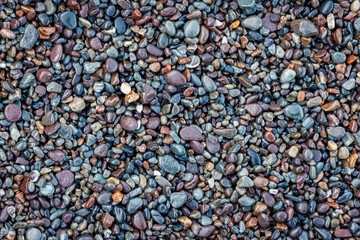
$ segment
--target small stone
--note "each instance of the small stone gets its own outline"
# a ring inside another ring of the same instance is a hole
[[[132,221],[132,222],[135,228],[142,230],[145,230],[147,226],[145,218],[142,212],[138,212],[133,216]]]
[[[288,153],[289,157],[294,158],[296,157],[299,152],[299,149],[295,146],[291,146],[289,150],[288,149]]]
[[[110,213],[106,212],[104,216],[103,214],[102,221],[102,226],[106,229],[110,228],[115,220],[115,219]]]
[[[149,104],[156,96],[156,91],[150,86],[146,84],[143,84],[141,94],[141,102],[144,104]]]
[[[188,21],[184,26],[184,31],[185,37],[189,38],[193,38],[197,36],[199,34],[200,30],[200,25],[198,20],[196,19],[195,19]]]
[[[250,115],[255,117],[261,114],[263,110],[262,109],[260,104],[256,103],[251,103],[253,104],[248,104],[244,105],[244,108]]]
[[[254,182],[248,177],[247,176],[243,176],[238,180],[237,185],[239,187],[250,187],[254,186]]]
[[[323,15],[327,15],[328,14],[333,10],[334,6],[333,0],[325,0],[320,6],[319,10]]]
[[[214,81],[209,77],[205,75],[203,75],[202,79],[201,77],[202,84],[204,88],[207,92],[212,92],[216,91],[217,87]]]
[[[125,82],[123,83],[122,84],[120,88],[121,92],[126,95],[130,93],[131,91],[131,87],[129,83]]]
[[[166,81],[170,84],[176,86],[181,86],[185,85],[187,81],[184,75],[179,72],[180,71],[175,70],[171,70],[171,71],[166,73],[165,76],[164,75]]]
[[[160,168],[164,171],[168,173],[174,174],[174,175],[180,172],[180,165],[172,156],[168,155],[164,155],[164,156],[159,157],[159,163],[158,163]]]
[[[101,144],[94,149],[94,154],[99,157],[105,157],[107,155],[108,147],[106,144]]]
[[[262,19],[259,17],[254,15],[246,18],[242,21],[242,26],[249,29],[254,31],[260,29],[262,26]]]
[[[63,52],[63,48],[62,44],[57,43],[52,46],[50,55],[50,59],[52,63],[56,63],[59,62],[62,56]]]
[[[27,230],[26,233],[26,239],[29,240],[40,240],[41,238],[42,233],[41,232],[38,228],[31,228]]]
[[[137,198],[130,199],[127,205],[126,209],[129,214],[132,214],[142,207],[143,203],[143,200],[139,197],[135,197]]]
[[[52,77],[52,74],[50,70],[49,72],[49,70],[45,68],[43,68],[39,69],[36,73],[36,79],[41,82],[44,83],[46,83],[50,81]]]
[[[61,93],[63,87],[62,86],[62,85],[56,82],[50,82],[48,86],[46,88],[47,92]]]
[[[346,60],[346,55],[344,53],[338,52],[334,52],[336,53],[332,54],[332,60],[333,60],[335,64],[340,64],[345,62]]]
[[[308,37],[317,36],[319,35],[319,31],[317,27],[310,21],[306,19],[299,19],[292,21],[290,24],[295,34],[296,34],[303,37]]]
[[[77,17],[74,12],[68,11],[64,11],[66,12],[61,13],[59,17],[59,19],[62,25],[65,27],[73,30],[74,29],[77,27]]]
[[[352,234],[349,229],[335,229],[334,236],[340,238],[348,238],[352,237]]]
[[[248,207],[253,206],[256,202],[256,200],[247,196],[244,196],[240,198],[238,202],[239,202],[240,205],[244,207]]]
[[[26,89],[33,85],[35,82],[35,76],[31,73],[25,73],[22,78],[20,82],[19,87],[22,89]]]
[[[326,129],[328,134],[333,137],[338,138],[340,138],[344,136],[345,134],[345,129],[342,127],[329,127]]]
[[[184,192],[174,192],[176,193],[172,193],[170,197],[170,202],[171,206],[175,208],[179,208],[183,206],[186,203],[187,199],[187,194]]]
[[[6,106],[4,110],[4,114],[7,121],[8,120],[10,122],[16,122],[21,119],[22,113],[21,109],[18,104],[11,103]]]
[[[187,126],[189,127],[185,127],[180,130],[179,135],[183,140],[190,141],[198,141],[203,140],[203,137],[201,133],[197,128],[192,126]]]
[[[125,33],[126,29],[126,24],[124,20],[120,17],[117,17],[114,22],[114,25],[118,34],[122,34]]]
[[[285,69],[282,73],[280,78],[280,82],[283,83],[287,83],[293,81],[296,75],[296,72],[294,70],[290,69]]]
[[[26,49],[30,49],[33,47],[37,40],[39,36],[39,35],[38,31],[34,25],[30,24],[28,24],[25,28],[24,34],[21,40],[20,41],[20,47]]]
[[[57,150],[53,150],[55,151],[50,151],[48,154],[49,158],[54,161],[57,162],[61,162],[65,160],[65,155],[63,151]]]
[[[69,105],[70,109],[75,112],[77,112],[82,111],[85,107],[85,103],[84,99],[77,97],[75,97],[71,103]]]
[[[74,183],[74,173],[69,170],[65,170],[58,172],[55,176],[59,183],[59,185],[65,188],[68,187]]]
[[[138,128],[138,124],[136,119],[132,117],[127,116],[121,119],[121,127],[124,129],[128,131],[134,131]]]
[[[252,9],[255,5],[255,0],[237,0],[237,2],[240,8],[243,9]]]
[[[302,107],[298,104],[292,104],[287,106],[286,106],[284,110],[284,114],[288,117],[298,121],[303,119],[304,117],[304,115]]]

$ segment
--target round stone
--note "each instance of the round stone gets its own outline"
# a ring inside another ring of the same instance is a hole
[[[16,104],[12,103],[6,106],[4,110],[4,114],[6,119],[7,120],[11,122],[16,122],[21,119],[22,113],[20,106]]]
[[[43,83],[47,83],[51,79],[52,75],[51,71],[45,68],[43,68],[39,69],[36,73],[36,79],[41,82]]]
[[[128,116],[127,116],[121,119],[121,127],[126,130],[129,131],[134,131],[138,128],[138,124],[136,119],[132,117]]]

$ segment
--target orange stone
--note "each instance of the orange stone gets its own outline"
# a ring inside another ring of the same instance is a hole
[[[119,203],[121,202],[123,198],[123,194],[118,191],[113,194],[112,195],[112,199],[115,203]]]
[[[257,226],[257,218],[256,217],[252,217],[247,223],[246,221],[246,228],[251,228]]]
[[[178,218],[178,221],[183,225],[184,225],[185,228],[189,228],[191,226],[192,222],[187,216],[182,216]]]
[[[305,92],[303,91],[299,91],[297,97],[297,101],[299,102],[303,102],[305,99]]]
[[[41,27],[40,29],[39,27],[39,32],[44,35],[48,36],[54,33],[55,33],[56,29],[55,27]]]
[[[240,21],[238,20],[234,21],[231,25],[231,28],[235,29],[236,28],[240,25]]]
[[[340,90],[332,88],[330,88],[326,90],[328,91],[326,92],[334,94],[339,94],[340,92]]]
[[[139,94],[135,93],[132,89],[131,92],[125,96],[125,101],[127,101],[127,102],[131,103],[139,99],[140,98]]]
[[[254,213],[258,214],[259,213],[265,212],[268,208],[269,207],[265,204],[261,202],[257,202],[255,206]]]
[[[352,168],[354,168],[359,157],[358,154],[354,153],[356,154],[352,154],[349,159],[349,166]]]
[[[355,62],[357,59],[358,58],[354,55],[349,55],[347,58],[346,62],[348,63],[346,64],[351,64]]]
[[[334,111],[340,108],[341,106],[340,102],[337,100],[333,100],[335,101],[328,102],[323,105],[322,104],[322,109],[327,112],[328,111]]]

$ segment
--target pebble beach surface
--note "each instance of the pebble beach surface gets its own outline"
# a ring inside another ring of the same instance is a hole
[[[101,240],[164,239],[261,240],[360,239],[360,117],[360,64],[359,57],[360,23],[360,0],[133,0],[0,0],[0,239],[15,240]]]

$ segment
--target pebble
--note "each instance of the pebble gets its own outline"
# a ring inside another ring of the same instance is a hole
[[[39,36],[39,35],[38,31],[35,26],[31,24],[27,24],[23,35],[20,41],[20,47],[26,49],[31,49],[35,44]]]
[[[178,71],[176,70],[172,70],[164,75],[165,79],[169,84],[176,86],[181,86],[185,85],[187,81],[186,80],[185,76]]]
[[[4,110],[4,114],[7,121],[12,122],[16,122],[20,120],[21,119],[22,113],[21,109],[18,104],[11,103],[6,106]]]
[[[282,73],[280,77],[280,82],[283,83],[287,83],[293,81],[296,75],[296,72],[294,70],[290,69],[285,69]]]
[[[71,171],[67,170],[63,170],[63,171],[56,173],[56,178],[58,181],[60,186],[64,187],[64,188],[68,187],[73,184],[74,180],[74,175]]]
[[[242,21],[242,26],[251,30],[255,30],[253,31],[260,29],[262,26],[262,19],[260,17],[256,16],[250,16],[246,18]]]
[[[62,25],[67,28],[72,30],[76,28],[77,26],[77,18],[75,14],[71,11],[66,11],[62,13],[61,13],[59,17],[59,19]]]

